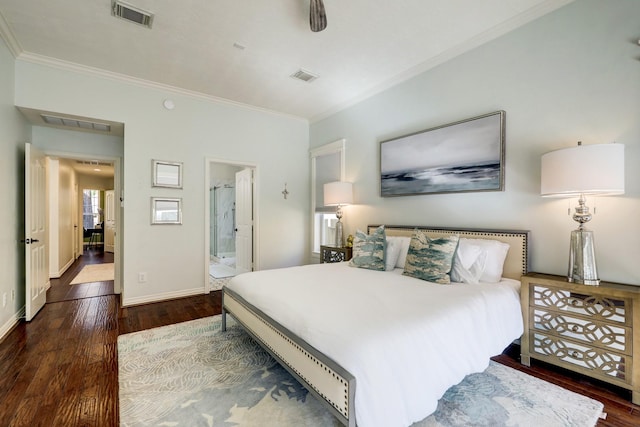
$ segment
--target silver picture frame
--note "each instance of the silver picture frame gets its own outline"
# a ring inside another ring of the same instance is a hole
[[[183,176],[183,166],[182,162],[178,162],[157,160],[153,159],[152,162],[152,186],[154,187],[175,188],[180,189],[184,186],[182,182]]]
[[[501,110],[380,142],[380,197],[388,197],[429,194],[486,191],[504,191],[505,147],[505,111]]]
[[[151,197],[151,224],[156,225],[161,224],[178,225],[182,224],[182,198]]]

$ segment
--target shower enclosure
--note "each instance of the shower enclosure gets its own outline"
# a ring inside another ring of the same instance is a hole
[[[233,185],[229,184],[215,186],[210,190],[211,210],[213,218],[211,225],[211,255],[219,259],[235,257],[235,189]]]

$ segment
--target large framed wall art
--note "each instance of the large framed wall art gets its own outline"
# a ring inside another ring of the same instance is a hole
[[[382,197],[443,193],[482,191],[504,191],[504,181],[505,111],[498,111],[491,113],[432,128],[416,133],[381,142],[380,147],[380,193]]]

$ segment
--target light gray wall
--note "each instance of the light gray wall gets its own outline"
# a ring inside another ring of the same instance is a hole
[[[382,223],[527,229],[532,231],[532,270],[550,273],[567,274],[569,233],[577,225],[567,214],[568,200],[542,199],[539,195],[540,155],[550,150],[573,146],[579,140],[586,144],[616,142],[626,144],[626,195],[587,201],[590,206],[597,205],[597,213],[589,226],[595,233],[599,272],[602,279],[640,284],[640,269],[636,266],[640,255],[640,167],[640,48],[637,44],[640,0],[578,0],[519,29],[310,126],[310,145],[314,147],[346,137],[347,179],[354,182],[355,204],[345,209],[346,228],[350,233],[371,223]],[[506,184],[504,192],[470,193],[383,198],[379,197],[379,142],[388,139],[501,109],[506,111]]]
[[[84,155],[116,158],[122,158],[124,154],[124,140],[122,137],[75,131],[43,126],[33,126],[32,133],[33,145],[49,152],[64,153],[70,153]]]
[[[25,306],[24,283],[24,244],[20,243],[24,236],[24,143],[30,140],[30,128],[23,117],[14,106],[14,59],[4,42],[0,38],[0,182],[2,182],[2,197],[3,201],[0,205],[0,221],[3,225],[0,229],[0,338],[10,329],[20,315],[20,309]],[[7,294],[7,305],[2,307],[2,296]],[[11,295],[13,290],[17,297],[12,302]]]
[[[263,269],[301,264],[307,258],[308,238],[308,123],[302,120],[217,101],[192,97],[123,81],[17,60],[16,65],[16,105],[32,108],[124,123],[124,171],[123,291],[125,305],[204,292],[208,254],[205,248],[205,193],[209,184],[205,179],[205,159],[212,158],[233,162],[257,165],[259,220],[259,267]],[[151,188],[151,159],[184,162],[184,189]],[[183,199],[183,225],[150,225],[150,197],[179,197]],[[173,98],[176,108],[170,111],[162,107],[165,98]],[[281,192],[285,182],[290,183],[288,200],[282,198]],[[147,272],[147,283],[138,283],[138,272]]]

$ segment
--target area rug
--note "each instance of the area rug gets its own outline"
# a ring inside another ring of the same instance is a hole
[[[70,283],[70,285],[93,282],[108,281],[114,281],[114,263],[104,263],[102,264],[90,264],[83,267],[82,269],[74,278]]]
[[[220,315],[124,335],[118,336],[120,426],[223,426],[227,427],[270,426],[342,426],[335,418],[241,328],[229,316],[227,333],[221,333]],[[604,407],[601,403],[491,361],[489,368],[484,372],[467,376],[461,383],[451,388],[442,398],[435,413],[417,423],[413,427],[500,426],[550,426],[593,427]]]

